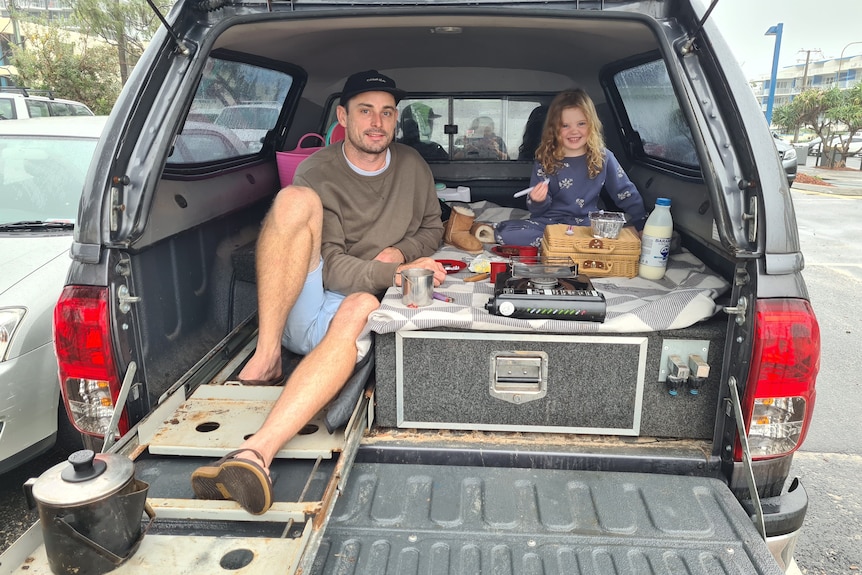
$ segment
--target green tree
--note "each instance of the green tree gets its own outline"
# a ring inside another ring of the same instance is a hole
[[[161,23],[145,0],[76,0],[73,4],[73,18],[80,25],[83,33],[90,34],[101,38],[116,49],[121,81],[124,85],[131,70],[137,62],[147,44]],[[164,14],[171,4],[161,0],[156,0],[155,4]]]
[[[845,126],[850,133],[842,141],[837,150],[842,158],[846,156],[851,137],[862,128],[862,85],[858,85],[848,91],[835,87],[827,90],[811,89],[803,91],[788,104],[777,108],[773,115],[773,123],[785,131],[794,131],[803,125],[814,131],[821,140],[821,149],[827,166],[833,167],[833,150],[832,141],[838,126]],[[843,158],[840,162],[843,166]]]
[[[113,50],[106,45],[98,45],[84,36],[74,40],[72,35],[56,26],[44,24],[26,26],[26,47],[12,46],[12,63],[19,69],[19,84],[35,89],[45,89],[65,98],[77,100],[86,104],[97,114],[108,114],[120,92],[120,86]]]
[[[839,144],[837,148],[841,158],[840,162],[842,167],[848,154],[850,144],[853,136],[858,132],[862,131],[862,84],[857,84],[851,88],[842,92],[842,101],[830,111],[836,122],[843,124],[849,131],[845,134],[839,136]]]

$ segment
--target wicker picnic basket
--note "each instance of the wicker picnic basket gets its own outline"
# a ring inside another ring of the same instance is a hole
[[[630,227],[623,228],[617,239],[593,238],[590,226],[573,226],[571,235],[566,233],[570,226],[563,224],[555,224],[546,226],[542,240],[542,257],[551,258],[568,257],[578,265],[578,272],[591,277],[633,277],[637,275],[641,244],[638,234]]]

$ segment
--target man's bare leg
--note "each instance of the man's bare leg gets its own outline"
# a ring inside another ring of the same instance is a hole
[[[256,265],[258,300],[258,319],[259,329],[257,346],[254,354],[239,373],[239,378],[245,380],[270,380],[281,374],[281,337],[288,316],[301,291],[308,273],[317,267],[320,256],[322,221],[322,206],[316,193],[308,187],[290,186],[279,192],[264,220],[256,248]]]
[[[243,443],[239,449],[254,449],[263,456],[263,462],[248,451],[238,454],[241,458],[258,462],[268,469],[278,450],[295,435],[339,392],[354,370],[357,355],[356,340],[366,323],[368,314],[379,306],[378,298],[368,293],[356,293],[346,297],[336,313],[323,340],[301,361],[292,373],[276,403],[259,431]]]

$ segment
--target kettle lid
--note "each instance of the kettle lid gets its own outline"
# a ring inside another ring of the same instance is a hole
[[[134,474],[134,463],[127,457],[116,454],[96,454],[91,450],[85,449],[72,453],[67,460],[56,465],[44,472],[33,485],[32,494],[38,502],[56,506],[66,506],[93,502],[116,493],[130,481]]]

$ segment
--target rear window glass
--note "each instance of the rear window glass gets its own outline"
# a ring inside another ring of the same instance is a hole
[[[244,63],[215,58],[210,58],[203,74],[184,126],[176,139],[174,147],[167,161],[171,164],[192,164],[212,162],[259,153],[263,147],[263,140],[276,125],[283,105],[294,79],[287,73]]]
[[[26,103],[30,118],[49,117],[50,114],[47,102],[38,100],[26,99]]]
[[[11,98],[0,98],[0,119],[16,119],[17,117],[14,102]]]
[[[614,82],[632,128],[639,135],[644,153],[648,156],[687,167],[699,167],[699,161],[690,128],[680,108],[663,61],[657,60],[619,72],[614,77]]]
[[[68,116],[73,115],[70,108],[67,104],[59,102],[49,102],[48,104],[49,110],[52,116]]]
[[[517,96],[458,97],[438,95],[423,97],[413,96],[402,99],[398,106],[399,116],[395,140],[415,148],[428,161],[495,161],[532,160],[540,137],[544,114],[537,113],[545,110],[550,97],[536,96]],[[330,128],[335,119],[335,101],[328,116]]]
[[[80,116],[93,116],[94,114],[90,109],[85,106],[76,104],[68,104],[70,111],[71,115]]]

